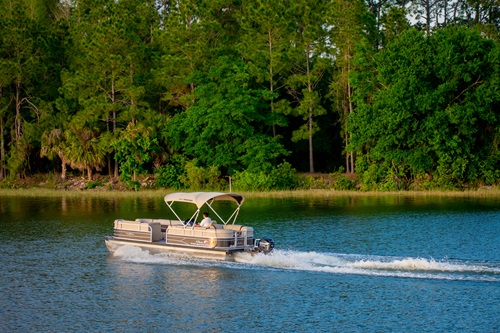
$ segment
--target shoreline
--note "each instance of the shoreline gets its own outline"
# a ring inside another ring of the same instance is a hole
[[[131,188],[124,182],[108,176],[96,175],[92,181],[81,176],[71,175],[62,180],[57,174],[37,174],[32,176],[12,181],[0,181],[0,197],[14,196],[35,197],[55,197],[128,198],[138,197],[149,198],[161,198],[168,193],[177,192],[211,191],[224,192],[229,192],[229,185],[222,190],[204,189],[184,189],[178,190],[170,188],[162,188],[156,187],[153,175],[141,175],[137,182],[141,186],[137,189]],[[327,186],[326,182],[332,178],[326,174],[300,174],[301,179],[307,176],[316,177],[319,182],[306,189],[279,190],[265,191],[242,191],[234,190],[233,192],[239,193],[249,198],[288,198],[351,197],[446,197],[467,198],[471,197],[480,198],[500,198],[500,185],[482,186],[478,188],[461,190],[455,189],[449,189],[385,191],[363,191],[359,189],[341,190]]]
[[[316,197],[444,197],[467,198],[500,198],[500,189],[494,187],[485,189],[458,191],[441,191],[437,190],[425,191],[390,191],[386,192],[374,191],[360,192],[362,191],[345,191],[326,189],[293,190],[281,191],[258,192],[236,191],[248,198],[263,198],[267,197],[271,198]],[[143,189],[138,191],[130,190],[101,190],[97,189],[71,190],[50,189],[33,187],[34,188],[24,188],[12,189],[0,188],[0,197],[96,197],[94,198],[124,197],[158,198],[172,192],[188,192],[192,190],[154,189]]]

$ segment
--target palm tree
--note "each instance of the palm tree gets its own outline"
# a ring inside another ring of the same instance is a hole
[[[106,150],[101,142],[97,132],[83,128],[74,128],[72,131],[68,132],[69,154],[68,156],[71,167],[81,170],[83,172],[87,171],[87,177],[90,182],[93,177],[92,175],[93,169],[99,170],[105,163]]]
[[[40,153],[41,157],[47,157],[50,161],[58,157],[61,159],[61,179],[64,180],[66,179],[66,174],[68,162],[68,146],[65,133],[59,129],[53,129],[49,132],[44,132],[42,136],[41,143],[41,151]]]

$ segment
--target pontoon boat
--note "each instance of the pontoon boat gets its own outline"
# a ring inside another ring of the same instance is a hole
[[[170,219],[148,219],[142,218],[131,221],[120,219],[114,220],[114,236],[105,236],[105,243],[111,254],[120,247],[127,245],[137,246],[147,250],[151,253],[181,253],[197,258],[228,260],[233,261],[235,253],[239,252],[262,253],[266,254],[272,251],[275,243],[269,238],[254,238],[253,228],[235,223],[244,199],[242,195],[234,193],[208,192],[194,192],[190,193],[172,193],[165,196],[164,200],[176,218]],[[237,206],[231,209],[228,215],[233,212],[227,219],[223,219],[219,213],[213,208],[216,201],[225,201]],[[214,219],[209,227],[202,227],[198,225],[201,209],[208,209]],[[186,214],[186,210],[176,206],[186,206],[188,203],[191,208],[191,213],[194,205],[194,213],[188,215],[185,219],[181,218],[182,213]]]

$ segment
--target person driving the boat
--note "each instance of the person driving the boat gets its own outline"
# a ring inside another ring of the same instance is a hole
[[[210,217],[209,216],[208,212],[204,212],[203,215],[204,218],[203,219],[199,224],[200,227],[207,227],[205,228],[211,227],[213,223]]]

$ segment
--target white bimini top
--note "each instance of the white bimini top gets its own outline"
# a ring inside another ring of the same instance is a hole
[[[209,201],[231,201],[235,202],[240,206],[244,203],[244,198],[242,195],[234,193],[210,192],[191,192],[187,193],[181,192],[177,192],[175,193],[167,194],[164,198],[164,200],[167,204],[175,202],[186,202],[195,204],[199,208]]]

